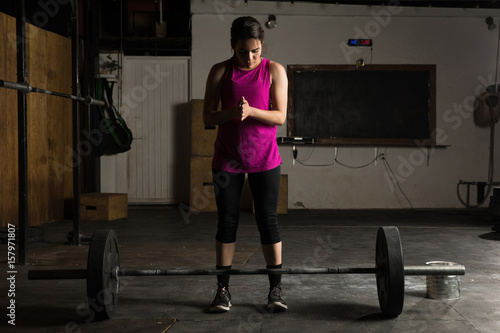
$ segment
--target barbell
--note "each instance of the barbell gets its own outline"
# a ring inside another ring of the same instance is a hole
[[[57,92],[52,91],[44,89],[33,87],[27,83],[20,83],[12,82],[4,80],[0,80],[0,87],[16,90],[26,93],[35,92],[40,93],[62,97],[71,99],[76,101],[83,102],[87,105],[91,105],[104,106],[105,102],[100,100],[96,100],[89,96],[83,97]]]
[[[74,279],[86,279],[88,301],[95,313],[95,320],[103,320],[112,318],[116,309],[120,284],[120,276],[174,276],[227,274],[234,275],[299,274],[376,274],[376,279],[379,304],[382,314],[391,317],[395,317],[402,313],[404,299],[405,275],[438,275],[445,276],[466,274],[464,265],[422,266],[404,266],[401,241],[398,228],[393,226],[385,226],[378,229],[376,240],[376,246],[375,267],[343,267],[321,268],[259,269],[229,269],[225,270],[196,268],[188,269],[149,268],[145,269],[129,268],[120,266],[119,244],[116,233],[113,229],[96,230],[92,237],[89,248],[88,260],[86,269],[45,269],[29,270],[28,275],[29,280]]]

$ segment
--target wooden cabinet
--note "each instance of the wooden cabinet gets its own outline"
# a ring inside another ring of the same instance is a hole
[[[203,121],[203,100],[192,100],[191,103],[191,156],[212,156],[214,152],[214,144],[217,134],[217,130],[216,126],[209,128],[205,128]]]
[[[190,210],[194,212],[216,212],[217,209],[215,201],[214,188],[212,184],[212,167],[211,169],[212,156],[193,156],[192,154],[190,165],[191,169],[190,174]]]
[[[212,169],[211,164],[214,151],[214,144],[217,134],[217,130],[216,126],[209,128],[205,128],[203,121],[203,100],[191,100],[191,147],[190,170],[190,210],[194,212],[217,212],[215,200],[214,189],[212,183]]]

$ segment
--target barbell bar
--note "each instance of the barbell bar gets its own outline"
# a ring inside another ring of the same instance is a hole
[[[221,274],[236,275],[257,275],[278,274],[282,275],[305,274],[309,275],[320,274],[377,274],[377,268],[352,267],[312,268],[269,269],[195,269],[146,268],[148,269],[138,268],[120,267],[118,271],[118,276],[175,276],[198,275],[217,275]],[[87,269],[42,269],[40,270],[31,270],[28,275],[30,280],[47,280],[70,279],[87,279],[88,275]],[[439,275],[444,276],[465,274],[465,267],[460,265],[436,266],[416,265],[411,266],[404,266],[404,276],[433,275]]]
[[[35,92],[40,93],[62,97],[85,103],[86,105],[90,105],[105,106],[105,102],[100,100],[96,100],[89,96],[83,97],[57,92],[52,91],[39,88],[33,87],[27,83],[20,83],[12,82],[4,80],[0,80],[0,87],[16,90],[26,93]]]
[[[216,275],[220,274],[237,275],[259,275],[278,274],[280,275],[297,274],[377,274],[377,267],[370,268],[360,267],[304,268],[276,269],[222,269],[224,270],[212,269],[137,269],[124,267],[119,269],[118,276],[164,276],[187,275]],[[418,266],[404,266],[404,275],[465,275],[465,268],[459,265],[455,266],[445,266],[441,267],[435,266],[427,266],[422,265]]]
[[[461,265],[428,266],[424,265],[412,266],[404,266],[400,235],[397,227],[387,226],[379,228],[377,233],[375,267],[342,267],[262,269],[210,269],[192,268],[182,269],[121,267],[119,257],[119,246],[116,233],[113,229],[99,230],[95,231],[90,242],[87,269],[45,269],[29,270],[28,275],[29,280],[76,279],[87,279],[87,296],[90,304],[101,311],[95,312],[95,320],[101,320],[112,318],[117,304],[119,289],[119,278],[125,276],[174,276],[227,274],[232,275],[302,274],[376,274],[377,290],[380,309],[384,315],[392,317],[398,316],[402,312],[404,300],[404,275],[435,275],[448,276],[465,274],[465,267]]]

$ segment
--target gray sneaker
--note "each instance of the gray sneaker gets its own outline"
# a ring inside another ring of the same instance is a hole
[[[214,313],[219,312],[225,312],[229,311],[231,306],[232,306],[231,301],[231,296],[227,287],[223,287],[222,285],[218,284],[218,288],[216,292],[215,291],[215,295],[214,299],[209,308],[209,311]]]
[[[270,312],[282,312],[288,309],[288,308],[283,298],[281,286],[281,284],[279,284],[279,285],[275,287],[270,289],[270,291],[268,295],[268,299],[267,310]]]

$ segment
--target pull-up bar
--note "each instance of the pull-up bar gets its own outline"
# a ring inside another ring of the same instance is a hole
[[[0,87],[17,90],[26,93],[35,92],[67,98],[85,103],[87,105],[91,105],[104,106],[105,102],[100,100],[96,100],[89,96],[83,97],[57,92],[52,91],[39,88],[33,87],[27,83],[20,83],[12,82],[4,80],[0,80]]]

